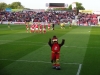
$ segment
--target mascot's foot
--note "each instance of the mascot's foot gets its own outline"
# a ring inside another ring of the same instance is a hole
[[[51,67],[54,69],[56,69],[56,66]]]
[[[60,66],[59,66],[55,68],[57,69],[55,70],[61,70]]]

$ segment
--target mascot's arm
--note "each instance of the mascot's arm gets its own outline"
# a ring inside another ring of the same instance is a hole
[[[49,39],[48,44],[51,48],[52,46],[51,39]],[[51,63],[53,63],[53,60],[51,60]]]
[[[60,45],[60,47],[64,45],[65,41],[65,39],[62,39],[62,41]]]
[[[50,47],[52,46],[51,39],[49,39],[48,43]]]

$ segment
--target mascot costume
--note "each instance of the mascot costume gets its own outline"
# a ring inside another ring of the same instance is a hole
[[[60,50],[61,46],[63,46],[65,42],[65,40],[63,38],[61,44],[58,43],[58,40],[56,36],[53,36],[52,41],[50,38],[48,43],[51,48],[51,61],[53,64],[53,69],[55,69],[60,70],[61,68],[60,67],[59,60],[60,54]]]

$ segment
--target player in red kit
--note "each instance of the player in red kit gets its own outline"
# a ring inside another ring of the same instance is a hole
[[[43,28],[43,33],[46,33],[46,25],[44,25]]]
[[[35,29],[35,25],[34,24],[30,26],[30,32],[33,33],[34,33]]]
[[[48,30],[50,30],[50,26],[51,26],[49,22],[48,24]]]
[[[43,27],[41,23],[39,26],[39,30],[41,34],[42,33],[42,29]]]
[[[28,34],[29,28],[28,24],[27,23],[26,26],[26,30]]]
[[[37,34],[38,32],[38,28],[39,30],[38,25],[37,23],[35,26],[35,30]]]
[[[28,34],[29,28],[30,17],[26,17],[25,20],[26,30]]]
[[[63,38],[61,44],[58,43],[58,40],[56,36],[53,36],[52,41],[50,38],[48,43],[51,48],[52,53],[51,54],[51,61],[53,64],[53,69],[61,70],[59,69],[61,69],[60,66],[59,62],[60,52],[61,46],[63,46],[65,42],[65,40]]]

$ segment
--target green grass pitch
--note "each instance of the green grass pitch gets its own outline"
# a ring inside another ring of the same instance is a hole
[[[100,75],[100,27],[94,27],[86,26],[88,27],[78,26],[72,26],[72,28],[69,28],[67,25],[65,29],[60,29],[60,26],[56,26],[54,31],[52,30],[49,31],[47,30],[46,34],[34,33],[27,33],[26,30],[25,25],[11,25],[9,29],[7,25],[0,25],[0,75]],[[65,43],[64,46],[62,46],[60,53],[60,60],[61,70],[57,71],[59,70],[52,69],[52,65],[50,61],[51,53],[51,51],[49,45],[47,44],[50,37],[51,39],[53,35],[56,35],[58,38],[58,42],[61,43],[61,39],[65,39]]]

